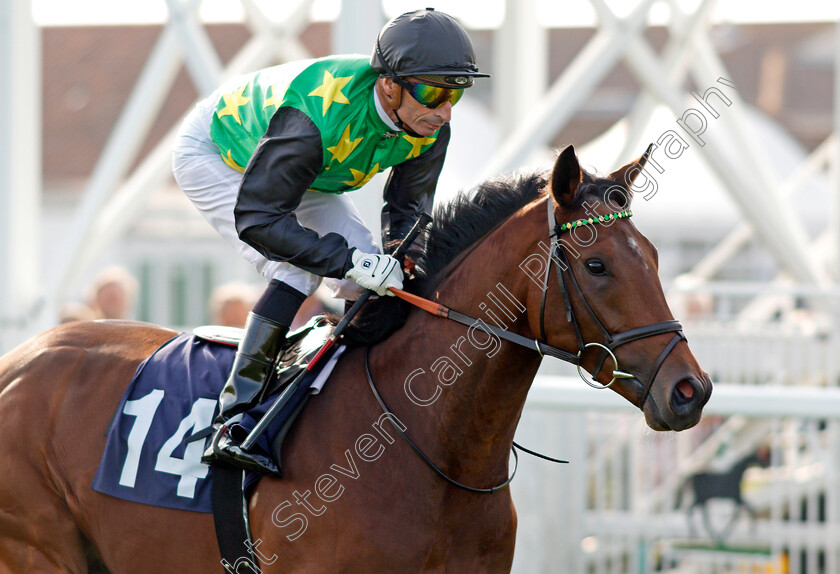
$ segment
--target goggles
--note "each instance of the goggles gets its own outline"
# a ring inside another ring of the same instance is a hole
[[[420,83],[413,83],[397,78],[396,82],[404,89],[419,103],[425,107],[431,109],[436,109],[448,101],[453,106],[460,100],[464,92],[464,88],[456,88],[436,86]]]

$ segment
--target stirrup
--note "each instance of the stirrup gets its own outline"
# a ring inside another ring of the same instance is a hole
[[[243,450],[240,445],[232,437],[227,426],[223,424],[216,431],[209,447],[202,457],[202,461],[209,464],[223,464],[263,475],[279,478],[283,475],[278,467],[270,457],[254,452]]]

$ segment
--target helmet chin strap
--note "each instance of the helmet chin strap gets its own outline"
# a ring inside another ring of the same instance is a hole
[[[377,89],[381,90],[382,98],[388,101],[382,103],[394,113],[395,119],[394,124],[400,129],[412,137],[418,138],[423,137],[407,127],[400,117],[397,110],[401,106],[402,100],[402,87],[397,82],[397,76],[392,74],[390,78],[394,83],[395,88],[401,91],[389,95],[384,93],[384,88],[377,84]],[[387,68],[387,63],[384,63],[384,58],[380,56],[380,59]],[[377,47],[378,50],[378,42]]]
[[[417,138],[422,137],[420,134],[418,134],[409,128],[407,126],[401,119],[396,108],[392,109],[397,119],[394,123],[399,128],[405,132],[411,137]]]

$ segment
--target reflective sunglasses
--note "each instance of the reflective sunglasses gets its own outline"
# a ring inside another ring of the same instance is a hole
[[[464,88],[452,88],[436,86],[420,83],[413,83],[397,78],[397,83],[403,88],[419,103],[425,107],[431,109],[436,109],[448,101],[453,106],[460,100],[464,92]]]

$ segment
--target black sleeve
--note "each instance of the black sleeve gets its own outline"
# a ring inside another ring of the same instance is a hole
[[[441,172],[450,138],[450,127],[448,123],[439,130],[437,139],[428,150],[417,157],[397,165],[393,167],[384,191],[384,205],[382,211],[382,241],[384,246],[394,239],[401,239],[405,236],[423,211],[431,212],[437,182]]]
[[[246,168],[234,210],[236,228],[240,238],[270,260],[287,262],[319,276],[341,278],[352,265],[350,258],[351,251],[344,237],[332,232],[323,236],[299,223],[294,212],[322,166],[323,154],[320,132],[311,120],[302,112],[293,108],[281,108],[275,113]]]

